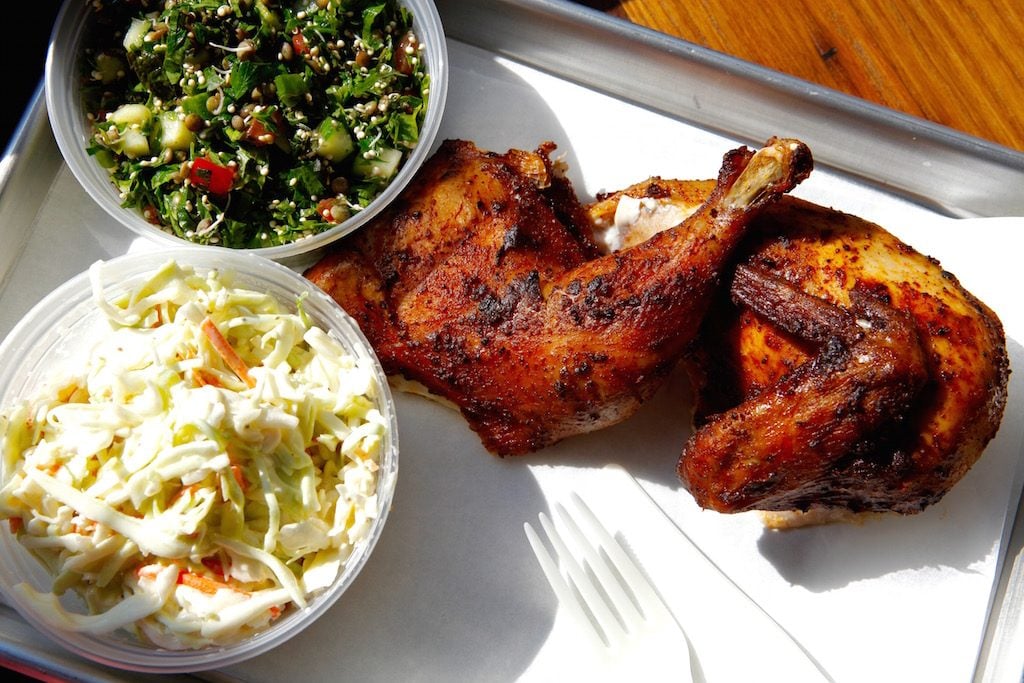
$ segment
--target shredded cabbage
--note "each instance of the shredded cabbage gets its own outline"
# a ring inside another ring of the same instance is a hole
[[[312,595],[332,583],[376,516],[379,460],[387,422],[376,406],[378,388],[366,360],[355,358],[324,330],[312,324],[301,309],[293,313],[272,296],[234,285],[231,273],[212,271],[203,274],[170,260],[134,290],[111,301],[104,298],[99,265],[92,268],[93,299],[106,321],[103,334],[91,341],[77,370],[54,379],[45,391],[0,411],[0,514],[20,540],[54,575],[52,593],[41,593],[23,582],[16,590],[58,628],[100,633],[125,628],[159,647],[183,649],[230,644],[266,627],[287,610],[304,607]],[[64,608],[56,597],[70,590],[79,594],[91,613],[81,615]]]

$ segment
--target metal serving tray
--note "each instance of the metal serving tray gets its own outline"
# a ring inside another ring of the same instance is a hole
[[[682,178],[709,155],[721,154],[723,141],[756,145],[774,134],[801,138],[813,149],[817,169],[827,169],[831,184],[818,189],[826,199],[837,183],[858,197],[854,212],[869,217],[876,203],[882,215],[971,217],[1024,215],[1024,154],[795,79],[631,24],[579,5],[558,0],[440,0],[437,4],[452,47],[454,74],[501,76],[492,86],[485,79],[451,83],[449,121],[442,134],[470,135],[484,146],[536,144],[532,122],[540,117],[557,138],[558,107],[576,106],[567,89],[589,97],[591,93],[677,124],[708,146],[680,165]],[[92,260],[128,250],[131,242],[73,182],[52,139],[40,87],[0,163],[0,301],[0,334],[5,334],[22,313],[69,274]],[[0,661],[50,676],[87,681],[141,680],[145,677],[109,669],[72,657],[33,632],[12,610],[0,604]],[[1010,482],[1004,485],[1009,510],[996,526],[994,574],[985,615],[988,626],[980,644],[976,679],[988,680],[1005,634],[996,630],[997,613],[1013,571],[1024,533],[1019,514],[1022,468],[1010,467]],[[572,161],[584,165],[595,141],[625,155],[637,131],[615,128],[612,116],[608,130],[567,148]],[[442,423],[439,449],[480,450],[469,434],[447,434],[462,426]],[[262,677],[253,668],[244,666],[180,679],[233,680]],[[411,429],[437,430],[434,412],[408,407]],[[295,660],[295,677],[328,677],[331,666]],[[502,130],[490,130],[486,121],[467,123],[478,103],[484,116],[502,109]],[[402,524],[402,507],[425,502],[400,484],[396,525]],[[85,229],[80,232],[33,234],[33,230],[59,221]],[[675,504],[672,489],[656,478],[647,483],[662,503]],[[266,676],[274,676],[291,644],[283,645],[280,652],[265,656]],[[511,487],[522,483],[524,468],[488,464],[501,470]],[[463,480],[480,477],[479,453],[463,453],[473,462]],[[529,471],[545,486],[547,460]],[[594,194],[593,180],[576,175],[577,187]],[[505,520],[513,528],[536,511],[527,506],[516,519]],[[403,438],[403,451],[418,449],[415,434]],[[531,607],[543,597],[540,592],[522,597]],[[492,71],[474,66],[494,62],[508,66]],[[511,134],[518,116],[526,132]],[[525,69],[545,76],[517,78]],[[521,579],[507,590],[528,590]],[[511,550],[525,561],[526,547]],[[533,110],[538,103],[551,105],[548,111]],[[503,668],[492,677],[511,678]],[[521,94],[529,96],[522,101],[507,101]],[[622,430],[608,439],[622,441]]]
[[[756,145],[771,135],[795,135],[810,144],[817,162],[958,216],[1015,216],[1024,214],[1024,195],[1017,190],[1024,182],[1024,154],[959,132],[647,29],[585,7],[558,0],[484,0],[477,2],[442,0],[437,4],[449,36],[531,65],[571,81]]]

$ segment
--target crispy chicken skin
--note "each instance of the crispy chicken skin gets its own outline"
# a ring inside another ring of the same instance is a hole
[[[1009,371],[1004,332],[998,317],[934,260],[918,252],[876,224],[787,195],[760,213],[736,254],[736,265],[723,270],[724,281],[684,362],[696,391],[695,433],[680,457],[678,474],[702,505],[727,512],[753,509],[785,511],[764,516],[768,526],[789,526],[846,518],[846,512],[917,512],[940,499],[971,468],[998,429],[1006,402]],[[709,191],[708,181],[670,181],[654,178],[605,197],[586,208],[596,226],[610,223],[622,196],[655,198],[682,214],[692,211]],[[659,210],[649,209],[619,239],[625,249],[672,224]],[[858,338],[842,332],[849,317],[875,323]],[[922,384],[918,348],[927,374]],[[856,362],[858,356],[871,360],[867,368]],[[902,343],[885,343],[887,336]]]
[[[846,456],[831,463],[827,483],[814,495],[789,500],[753,502],[744,507],[766,510],[840,508],[855,511],[917,512],[939,500],[973,466],[998,429],[1006,402],[1009,370],[1004,330],[996,314],[964,288],[938,261],[923,255],[874,223],[788,196],[762,213],[738,255],[738,262],[771,274],[802,292],[848,310],[856,306],[855,292],[867,292],[911,318],[924,353],[927,381],[909,410],[871,431]],[[686,363],[698,392],[695,421],[700,426],[713,415],[750,401],[764,400],[821,353],[821,344],[802,338],[746,302],[731,302],[724,296],[717,300]],[[691,444],[681,457],[680,472],[689,467],[686,460],[699,457]]]
[[[905,421],[929,376],[924,352],[912,320],[870,292],[857,288],[850,293],[851,307],[847,310],[801,291],[785,281],[743,264],[736,269],[732,285],[733,300],[795,337],[819,345],[818,353],[765,389],[731,409],[713,416],[686,444],[678,466],[679,476],[701,506],[724,512],[750,510],[786,510],[828,505],[838,493],[839,503],[847,506],[851,490],[864,497],[869,486],[892,483],[865,476],[858,470],[858,455],[873,453],[886,433]]]
[[[799,141],[772,139],[757,153],[742,147],[726,154],[715,187],[688,219],[629,249],[601,256],[590,236],[590,223],[567,180],[557,176],[549,158],[550,142],[533,153],[513,150],[504,154],[482,151],[468,141],[446,140],[389,211],[347,239],[306,272],[307,277],[333,297],[357,320],[388,372],[422,384],[430,393],[455,403],[488,450],[499,455],[526,454],[573,435],[605,427],[628,417],[656,390],[691,341],[719,283],[719,271],[729,262],[751,219],[806,177],[812,166],[810,151]]]

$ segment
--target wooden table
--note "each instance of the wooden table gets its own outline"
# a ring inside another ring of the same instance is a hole
[[[584,4],[697,44],[898,110],[1024,152],[1024,1],[1018,0],[752,0],[576,0]]]

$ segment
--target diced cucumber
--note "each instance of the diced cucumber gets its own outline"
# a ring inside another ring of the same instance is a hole
[[[142,44],[145,36],[148,32],[151,26],[151,22],[149,19],[133,18],[123,40],[122,44],[126,51],[130,51]]]
[[[183,119],[173,112],[166,112],[160,116],[161,128],[160,144],[162,149],[181,150],[188,150],[194,139],[194,134],[186,126]]]
[[[367,179],[371,178],[388,179],[394,176],[403,156],[401,151],[390,148],[382,148],[379,152],[377,158],[367,159],[360,155],[353,162],[353,173]]]
[[[110,149],[103,148],[93,152],[94,157],[103,168],[110,169],[114,168],[117,164],[117,159]]]
[[[342,124],[332,119],[327,119],[319,126],[318,133],[320,140],[317,150],[318,155],[332,162],[340,162],[349,156],[355,149],[355,144],[351,136]]]
[[[125,131],[121,137],[121,148],[124,154],[130,158],[136,158],[150,155],[150,149],[148,137],[136,128],[130,128]]]
[[[101,82],[105,84],[113,83],[125,74],[125,65],[119,58],[105,53],[99,53],[96,59],[96,71]]]
[[[145,126],[152,120],[152,113],[146,105],[142,104],[124,104],[110,114],[109,119],[120,126],[132,125]]]

